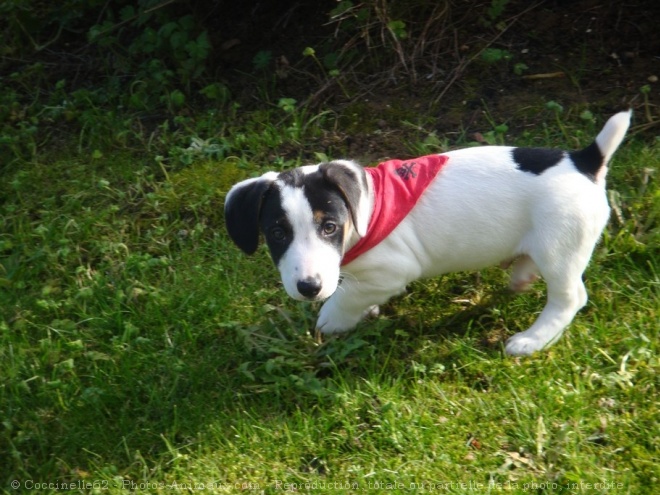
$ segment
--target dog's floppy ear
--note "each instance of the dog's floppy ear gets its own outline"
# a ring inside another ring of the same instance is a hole
[[[259,219],[263,198],[277,176],[275,172],[270,172],[258,178],[247,179],[234,185],[226,196],[224,210],[226,228],[231,238],[238,247],[247,254],[253,254],[257,249],[259,242]]]
[[[369,209],[367,179],[363,168],[359,165],[353,162],[344,160],[338,160],[331,162],[323,163],[319,165],[319,169],[325,179],[336,186],[344,198],[351,215],[353,224],[358,234],[362,237],[366,235],[370,213]]]

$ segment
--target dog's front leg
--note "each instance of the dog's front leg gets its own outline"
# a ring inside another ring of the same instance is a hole
[[[401,292],[405,286],[392,290],[387,290],[381,287],[376,287],[364,281],[360,283],[345,280],[335,293],[325,302],[320,311],[316,326],[317,330],[324,334],[329,334],[345,332],[352,329],[365,317],[378,315],[378,305],[383,304],[393,296]]]

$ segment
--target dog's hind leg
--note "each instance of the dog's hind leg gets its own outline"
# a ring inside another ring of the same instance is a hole
[[[559,198],[553,204],[547,205],[532,215],[536,219],[535,226],[520,243],[519,249],[530,257],[547,285],[547,302],[539,317],[529,329],[513,336],[506,342],[506,353],[513,355],[528,355],[552,344],[559,339],[565,329],[571,322],[576,314],[587,302],[587,293],[582,280],[582,276],[593,253],[594,248],[609,216],[609,209],[604,192],[600,187],[594,187],[585,182],[571,189],[569,184],[562,184],[564,197]],[[569,197],[571,206],[567,207]]]
[[[546,305],[536,321],[530,328],[511,337],[506,343],[506,352],[511,355],[529,355],[550,345],[560,338],[564,330],[571,322],[576,314],[587,303],[587,294],[581,276],[589,261],[591,250],[585,252],[564,257],[560,256],[537,264],[541,273],[547,284],[547,301]]]

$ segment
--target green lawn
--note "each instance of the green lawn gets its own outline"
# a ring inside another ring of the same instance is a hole
[[[505,338],[527,327],[545,303],[543,282],[521,297],[506,293],[507,274],[498,268],[416,282],[408,293],[383,307],[383,317],[366,322],[351,334],[321,344],[308,335],[319,307],[288,300],[264,248],[248,259],[233,246],[225,233],[221,214],[224,193],[235,180],[259,171],[247,158],[196,161],[166,172],[153,156],[106,151],[93,156],[60,150],[5,169],[0,187],[0,488],[8,493],[91,493],[212,493],[412,493],[656,493],[660,484],[659,287],[660,142],[626,141],[614,159],[608,181],[616,211],[585,275],[590,301],[560,341],[547,351],[525,359],[507,358],[502,351]],[[541,135],[526,138],[548,144]]]

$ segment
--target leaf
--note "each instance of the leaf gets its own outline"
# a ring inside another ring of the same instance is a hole
[[[483,61],[489,64],[493,64],[502,61],[506,61],[510,60],[513,56],[509,51],[501,49],[495,48],[487,48],[483,50],[480,57]]]
[[[251,363],[249,362],[243,362],[238,368],[239,372],[240,372],[245,376],[252,381],[255,381],[255,377],[253,373],[248,369]]]
[[[427,371],[427,367],[423,364],[415,362],[417,361],[412,361],[411,366],[412,370],[416,373],[424,374]]]
[[[221,102],[225,102],[229,100],[230,96],[230,92],[227,86],[221,83],[213,83],[201,89],[199,92],[211,100],[217,100]]]
[[[330,15],[332,17],[337,17],[345,13],[349,10],[353,8],[354,5],[352,1],[348,0],[342,0],[344,1],[340,1],[335,9],[331,10]]]
[[[513,70],[514,74],[518,75],[522,75],[523,72],[529,69],[529,67],[524,63],[516,63],[514,66]]]
[[[557,113],[562,113],[563,111],[563,106],[553,100],[550,101],[546,103],[546,108],[553,111]]]
[[[174,31],[169,38],[170,44],[173,49],[176,50],[184,48],[188,40],[187,34],[180,31]]]
[[[190,41],[186,44],[185,48],[190,57],[196,61],[200,61],[207,58],[211,48],[210,44],[208,40],[208,36],[206,31],[202,32],[195,41]]]
[[[408,36],[406,29],[406,23],[400,20],[395,20],[388,22],[387,27],[397,39],[406,39]]]
[[[179,90],[175,90],[170,93],[169,97],[170,101],[174,106],[179,107],[183,106],[185,102],[185,97],[184,93]]]
[[[107,354],[101,352],[95,351],[87,351],[89,352],[85,352],[85,357],[93,361],[110,361],[111,357]]]
[[[263,70],[267,69],[271,62],[273,57],[272,52],[268,50],[261,50],[253,57],[252,61],[253,67],[257,70]]]
[[[292,113],[295,109],[296,104],[298,100],[291,98],[280,98],[278,102],[278,107],[288,113]]]
[[[177,30],[178,30],[178,26],[176,22],[169,22],[162,26],[158,31],[158,35],[159,37],[168,38]]]
[[[592,113],[588,110],[585,110],[580,113],[580,118],[583,120],[592,122],[593,120],[594,122],[594,117]]]
[[[124,7],[120,10],[120,19],[125,22],[130,20],[134,17],[135,17],[136,12],[134,6],[129,5]]]

